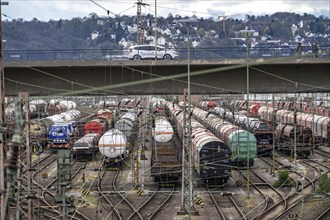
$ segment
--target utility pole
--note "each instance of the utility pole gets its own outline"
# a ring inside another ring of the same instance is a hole
[[[272,109],[273,107],[272,116],[272,137],[273,141],[272,158],[272,162],[271,175],[272,175],[276,174],[274,173],[275,169],[275,138],[276,140],[275,133],[275,118],[274,111],[275,105],[274,92],[272,95]]]
[[[182,143],[183,141],[182,152],[182,185],[181,206],[180,210],[177,215],[188,215],[190,220],[192,215],[199,215],[195,208],[193,204],[193,195],[192,172],[192,157],[191,136],[192,132],[191,123],[191,111],[190,100],[189,89],[185,89],[184,94],[183,125],[183,138]]]
[[[225,13],[221,16],[218,17],[222,17],[223,21],[222,19],[223,23],[223,31],[225,38],[227,37],[226,30],[225,31],[225,26],[226,18],[229,16],[225,16]]]
[[[155,60],[157,60],[157,0],[155,0]]]
[[[315,100],[314,102],[315,96],[314,98],[314,93],[312,93],[312,103],[311,101],[312,109],[312,153],[314,156],[315,150],[315,137],[314,133],[315,135],[314,129],[315,131],[314,124],[314,118],[315,110],[314,106]]]
[[[254,32],[255,31],[247,30],[246,30],[239,31],[244,34],[246,38],[247,55],[246,57],[247,63],[247,67],[246,71],[247,75],[247,112],[249,112],[248,105],[249,107],[249,41],[249,34]],[[248,153],[247,164],[247,198],[250,198],[250,177],[249,173],[250,165],[250,153],[249,149],[250,145],[249,134],[247,134],[247,140],[248,144],[247,149]],[[249,131],[249,113],[247,114],[248,128],[248,133]]]
[[[197,21],[194,19],[183,19],[179,22],[187,22],[187,31],[188,39],[187,46],[188,58],[187,62],[188,88],[184,90],[184,100],[183,119],[184,117],[183,130],[184,134],[183,135],[182,158],[182,187],[181,208],[178,214],[181,215],[188,215],[190,220],[192,215],[198,215],[198,210],[197,212],[195,208],[193,202],[193,194],[192,171],[192,142],[191,138],[192,132],[191,121],[192,113],[191,104],[191,100],[190,93],[191,95],[190,80],[190,42],[189,23]]]
[[[138,0],[138,2],[136,2],[137,6],[137,44],[143,44],[144,40],[144,29],[142,25],[141,11],[141,7],[144,6],[149,6],[147,5],[149,4],[141,2],[144,0]]]
[[[4,119],[5,113],[5,91],[4,74],[3,57],[2,36],[2,23],[1,14],[2,16],[1,9],[2,5],[8,5],[8,2],[1,2],[1,0],[0,1],[0,106],[0,158],[0,209],[0,215],[1,219],[5,219],[6,211],[4,205],[5,197],[4,193],[5,191],[5,185],[4,178],[5,180],[4,161],[5,150],[4,147],[4,129],[5,117]]]
[[[25,126],[26,144],[26,148],[25,152],[27,156],[27,180],[28,180],[27,185],[27,189],[28,209],[28,220],[32,220],[33,216],[33,207],[32,200],[34,197],[31,191],[32,185],[32,172],[31,174],[32,169],[31,164],[32,166],[31,158],[30,139],[30,129],[29,122],[30,118],[29,107],[29,93],[25,92],[20,92],[18,95],[20,99],[25,107]]]
[[[295,83],[294,100],[294,122],[293,120],[294,124],[294,164],[298,163],[297,162],[297,153],[296,155],[297,149],[297,133],[296,135],[297,127],[297,114],[296,105],[297,101],[296,94],[298,84],[296,81]]]

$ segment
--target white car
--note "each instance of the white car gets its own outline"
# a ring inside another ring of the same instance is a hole
[[[137,45],[129,47],[129,49],[128,58],[132,60],[151,59],[155,59],[156,54],[155,50],[155,46],[149,45]],[[157,46],[157,59],[179,59],[179,56],[177,52],[173,50],[169,49],[165,49],[167,48],[161,46]]]

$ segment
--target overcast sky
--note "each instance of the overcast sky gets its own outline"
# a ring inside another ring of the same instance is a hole
[[[170,12],[174,15],[178,14],[184,16],[190,16],[195,15],[200,18],[201,17],[207,18],[211,17],[215,18],[220,15],[232,16],[234,18],[242,19],[245,14],[256,15],[272,14],[276,12],[293,12],[301,14],[305,13],[330,17],[330,0],[212,0],[142,0],[149,5],[142,7],[142,13],[146,13],[155,14],[155,2],[157,6],[157,15],[167,17]],[[88,17],[90,13],[95,13],[99,16],[107,16],[107,10],[110,11],[109,16],[114,17],[114,14],[121,15],[136,15],[137,11],[136,2],[139,0],[36,0],[2,0],[2,2],[9,2],[9,5],[2,5],[2,20],[22,18],[29,21],[35,18],[43,21],[65,19],[70,19],[74,17]]]

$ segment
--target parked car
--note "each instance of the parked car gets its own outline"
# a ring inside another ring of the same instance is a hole
[[[150,59],[154,59],[156,55],[155,54],[155,46],[149,45],[137,45],[129,47],[129,51],[128,55],[129,59],[133,60]],[[169,49],[165,49],[167,48],[161,46],[157,46],[157,59],[179,59],[179,56],[177,52],[173,50]]]

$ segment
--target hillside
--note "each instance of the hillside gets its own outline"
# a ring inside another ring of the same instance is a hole
[[[5,40],[3,46],[5,50],[47,50],[70,49],[116,49],[125,48],[132,44],[136,44],[136,16],[106,17],[100,17],[93,12],[89,17],[79,18],[74,18],[70,20],[51,20],[47,22],[43,22],[36,19],[29,21],[21,19],[3,21],[3,39]],[[330,23],[329,18],[322,17],[317,17],[307,14],[301,15],[293,13],[276,13],[272,15],[258,16],[246,16],[246,20],[231,19],[227,19],[224,26],[223,22],[213,18],[201,18],[195,23],[191,23],[189,31],[193,47],[240,46],[245,38],[244,30],[253,30],[250,36],[252,45],[258,44],[263,45],[273,41],[282,44],[295,45],[298,41],[309,46],[312,42],[316,42],[321,45],[330,45]],[[157,33],[159,44],[176,47],[186,47],[187,33],[187,27],[178,21],[183,17],[169,14],[167,18],[161,17],[157,18]],[[145,44],[154,41],[154,28],[155,24],[153,15],[148,14],[143,17],[143,25],[145,32]]]

